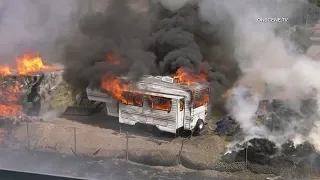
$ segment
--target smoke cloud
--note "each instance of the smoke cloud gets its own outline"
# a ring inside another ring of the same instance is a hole
[[[85,15],[80,19],[77,33],[64,49],[65,70],[64,79],[74,86],[83,88],[93,81],[99,83],[103,75],[116,76],[127,76],[132,79],[136,79],[143,75],[169,75],[175,73],[178,68],[185,66],[196,73],[203,71],[208,74],[211,87],[213,103],[220,105],[221,94],[233,86],[239,78],[245,79],[253,86],[268,84],[268,98],[264,92],[259,92],[250,99],[244,98],[242,90],[235,89],[236,93],[232,100],[227,103],[226,107],[238,121],[247,139],[251,137],[267,138],[280,144],[294,136],[296,141],[310,140],[315,146],[317,143],[314,137],[319,132],[314,124],[317,120],[317,116],[302,112],[305,105],[301,99],[308,99],[311,92],[320,87],[320,83],[317,79],[319,63],[313,61],[304,55],[297,53],[296,47],[289,39],[284,37],[283,29],[290,27],[286,22],[277,23],[257,21],[258,18],[290,18],[305,2],[299,0],[293,1],[284,0],[273,2],[246,0],[247,1],[189,0],[170,1],[164,0],[154,0],[149,2],[122,0],[108,1],[108,5],[104,12],[95,12]],[[257,110],[260,100],[267,99],[281,99],[283,98],[290,99],[289,107],[300,115],[300,118],[288,120],[280,120],[281,131],[274,132],[263,126],[258,126],[256,122],[252,117]],[[113,61],[105,60],[111,53]],[[115,64],[114,60],[120,60]]]
[[[77,0],[63,1],[64,0],[51,1],[27,0],[9,0],[11,1],[1,0],[0,3],[0,36],[1,40],[0,47],[0,55],[2,63],[11,63],[7,61],[13,61],[13,57],[28,50],[37,51],[46,55],[46,60],[55,60],[51,49],[53,49],[55,44],[55,40],[66,30],[70,23],[72,14],[77,7]]]
[[[202,19],[199,15],[199,9],[197,1],[166,1],[136,2],[134,9],[131,1],[127,0],[117,1],[110,1],[106,11],[102,13],[95,13],[85,16],[80,20],[79,27],[80,34],[77,38],[76,44],[69,44],[65,49],[65,64],[66,68],[64,76],[65,80],[71,84],[78,87],[85,87],[91,81],[100,82],[102,75],[107,74],[115,76],[126,76],[136,79],[143,75],[170,75],[176,72],[178,68],[183,67],[188,68],[195,73],[202,71],[206,72],[214,90],[212,97],[218,97],[228,88],[232,86],[233,82],[237,79],[239,70],[237,67],[237,62],[230,56],[226,55],[232,51],[232,45],[226,42],[228,36],[222,36],[222,29]],[[107,52],[112,52],[120,59],[120,64],[116,64],[104,60]],[[136,11],[140,8],[147,6],[147,10],[143,11]]]
[[[233,40],[235,49],[234,54],[243,75],[242,79],[248,79],[248,85],[255,86],[260,86],[255,82],[261,82],[263,87],[265,83],[269,87],[267,97],[265,92],[257,92],[253,98],[246,99],[243,96],[242,88],[234,88],[234,95],[227,105],[229,112],[233,115],[240,125],[244,134],[246,139],[254,137],[267,138],[279,144],[283,143],[289,139],[293,139],[296,143],[301,143],[308,140],[319,150],[319,142],[315,138],[320,131],[317,125],[319,121],[317,114],[309,113],[301,114],[302,109],[311,108],[302,103],[307,99],[314,98],[319,102],[319,97],[312,96],[312,93],[320,88],[320,82],[317,78],[319,75],[318,69],[320,64],[302,54],[297,53],[293,47],[297,47],[290,40],[283,37],[276,33],[277,29],[282,26],[287,26],[286,22],[277,23],[267,22],[258,22],[258,18],[290,18],[292,12],[296,11],[305,2],[301,1],[280,1],[276,3],[257,1],[235,2],[203,0],[200,4],[201,15],[213,24],[220,23],[224,20],[224,14],[228,14],[234,22]],[[265,99],[289,99],[288,104],[288,108],[301,115],[299,118],[292,119],[282,118],[278,119],[281,130],[276,131],[272,131],[258,124],[253,116],[258,107],[259,101]],[[218,18],[210,18],[214,16]]]
[[[65,64],[66,68],[64,76],[65,80],[76,87],[86,87],[90,81],[99,82],[103,75],[107,74],[115,76],[128,75],[132,78],[142,76],[140,75],[149,74],[154,68],[155,57],[152,53],[147,51],[146,43],[150,33],[153,17],[151,12],[137,11],[131,7],[129,3],[125,0],[110,1],[107,9],[103,12],[94,12],[81,18],[79,25],[80,34],[77,38],[76,43],[70,43],[65,49]],[[121,63],[117,64],[105,58],[108,56],[112,56],[111,58]]]

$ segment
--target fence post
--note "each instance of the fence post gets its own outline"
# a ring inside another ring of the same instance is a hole
[[[27,121],[27,142],[28,150],[30,150],[30,142],[29,129],[29,124]]]
[[[181,157],[184,144],[185,139],[183,139],[181,145],[180,152],[179,150],[178,161],[180,165],[181,163]]]
[[[248,145],[249,144],[245,143],[245,168],[248,169],[248,164],[247,153]]]
[[[310,174],[312,178],[313,176],[313,164],[312,160],[308,160],[310,161]]]
[[[76,127],[73,127],[74,137],[74,151],[76,156],[77,152],[77,145],[76,142],[77,144],[76,139]]]
[[[129,145],[129,141],[128,143],[129,137],[127,132],[126,135],[126,160],[128,161],[129,160],[128,155],[129,157],[129,151],[128,153],[129,146],[128,148]]]

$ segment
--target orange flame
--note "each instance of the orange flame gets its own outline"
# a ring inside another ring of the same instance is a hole
[[[20,98],[22,94],[20,90],[20,82],[19,84],[16,80],[15,84],[11,85],[6,85],[5,87],[1,87],[0,90],[0,115],[1,117],[10,118],[16,117],[17,115],[21,113],[23,116],[23,108],[21,104],[19,102],[19,96]]]
[[[101,85],[103,89],[104,89],[110,93],[115,99],[120,101],[122,102],[126,102],[126,100],[124,96],[124,92],[127,92],[129,89],[128,84],[124,82],[120,79],[118,78],[114,78],[115,77],[111,78],[104,78]]]
[[[102,88],[109,92],[112,96],[112,97],[121,102],[124,104],[131,105],[143,106],[143,99],[142,95],[138,92],[129,92],[129,86],[127,82],[118,78],[105,78],[104,80],[103,78],[102,85],[101,83]]]
[[[41,57],[34,53],[26,53],[21,56],[16,58],[16,69],[9,66],[8,65],[0,66],[0,75],[3,76],[15,74],[25,75],[38,72],[41,71],[52,71],[57,70],[57,68],[53,66],[50,66],[44,65]]]
[[[207,89],[203,91],[202,91],[199,97],[197,98],[193,97],[194,101],[194,104],[193,104],[195,108],[201,106],[202,106],[209,103],[210,96],[209,95],[209,90]]]
[[[118,57],[116,57],[115,53],[111,52],[108,52],[105,58],[105,61],[110,62],[116,65],[120,65],[120,61]]]
[[[154,96],[148,96],[149,101],[151,101],[151,103],[152,109],[166,111],[170,112],[172,103],[171,99],[162,97]]]
[[[11,75],[12,74],[11,69],[9,66],[5,65],[4,66],[0,66],[0,75],[3,76]]]
[[[194,85],[198,83],[203,83],[208,82],[208,80],[207,75],[203,73],[197,74],[192,74],[188,72],[188,69],[184,68],[179,68],[176,72],[175,76],[174,74],[174,80],[175,78],[178,84],[187,85]]]
[[[116,77],[106,77],[102,79],[101,87],[112,95],[113,98],[125,104],[143,106],[143,99],[140,92],[134,92],[130,91],[128,83],[121,79]],[[204,83],[208,82],[207,76],[203,73],[197,75],[191,74],[184,68],[179,68],[174,77],[177,81],[178,84],[187,85],[193,85],[197,83]],[[148,96],[148,100],[149,100],[153,109],[167,111],[169,112],[171,109],[172,103],[171,99],[155,96]],[[207,89],[201,93],[200,97],[194,98],[194,106],[198,107],[207,104],[209,101],[209,92]],[[113,54],[108,54],[106,60],[113,62],[116,65],[120,61],[115,61]]]
[[[52,71],[57,70],[57,68],[53,66],[50,66],[44,65],[41,57],[37,55],[30,53],[26,53],[20,57],[18,57],[16,61],[17,63],[17,67],[18,73],[24,75],[41,71],[46,71],[50,70]]]

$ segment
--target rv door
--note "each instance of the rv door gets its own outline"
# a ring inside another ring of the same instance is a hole
[[[177,100],[178,107],[177,116],[176,129],[180,128],[184,126],[185,112],[185,100],[184,98],[182,99]]]

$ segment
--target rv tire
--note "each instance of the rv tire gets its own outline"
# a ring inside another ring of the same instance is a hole
[[[194,129],[195,136],[196,135],[201,135],[202,131],[203,133],[205,123],[204,122],[202,119],[198,119],[198,120]]]

